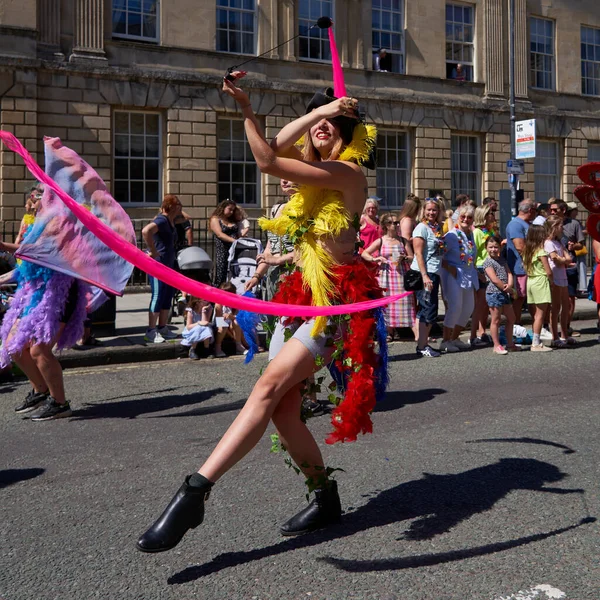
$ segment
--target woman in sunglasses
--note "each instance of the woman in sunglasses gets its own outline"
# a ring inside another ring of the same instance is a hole
[[[379,279],[380,285],[386,296],[400,294],[405,292],[403,278],[408,266],[408,256],[403,242],[400,236],[400,223],[397,216],[392,213],[386,213],[381,219],[381,224],[385,234],[363,250],[361,257],[368,262],[380,264]],[[415,311],[412,296],[407,296],[387,305],[385,311],[385,318],[388,331],[388,341],[393,341],[396,328],[403,327],[413,327],[415,320]],[[379,256],[373,257],[377,251]]]

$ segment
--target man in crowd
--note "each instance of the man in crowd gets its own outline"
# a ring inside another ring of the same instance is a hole
[[[535,203],[529,199],[525,199],[518,204],[518,215],[506,226],[506,238],[507,242],[506,247],[508,264],[515,278],[515,285],[518,295],[513,304],[517,324],[520,324],[523,304],[527,296],[527,277],[522,260],[522,256],[525,246],[525,241],[530,224],[536,215],[536,210]]]

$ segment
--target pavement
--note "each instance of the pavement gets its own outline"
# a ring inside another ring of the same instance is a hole
[[[30,388],[24,380],[0,386],[0,502],[0,598],[13,600],[599,600],[600,450],[598,387],[598,345],[594,319],[577,325],[582,334],[576,347],[547,353],[494,355],[489,347],[455,354],[433,361],[416,358],[413,343],[394,342],[390,349],[390,387],[373,412],[373,432],[352,443],[329,445],[322,442],[331,431],[330,413],[308,421],[328,466],[335,467],[344,514],[339,525],[308,535],[283,539],[278,526],[306,506],[304,479],[285,466],[285,455],[270,453],[272,424],[253,450],[217,482],[206,505],[206,519],[172,551],[154,555],[136,551],[136,538],[158,517],[184,479],[202,464],[242,407],[268,357],[263,353],[247,366],[240,357],[194,361],[161,361],[65,370],[65,381],[74,414],[69,419],[36,423],[13,412]],[[319,398],[327,398],[330,377],[327,372]]]
[[[95,347],[82,347],[62,352],[59,358],[63,368],[73,368],[117,364],[166,360],[185,357],[187,353],[185,348],[181,346],[181,337],[161,344],[148,343],[144,341],[144,335],[147,328],[148,318],[147,312],[150,301],[150,293],[127,293],[122,297],[117,299],[117,308],[114,335],[104,336],[95,334],[103,345]],[[595,303],[587,299],[577,299],[574,320],[597,320],[597,308]],[[184,328],[183,317],[175,316],[168,327],[179,335]],[[530,323],[529,315],[524,313],[523,325]],[[444,317],[444,308],[443,303],[440,302],[440,318]]]

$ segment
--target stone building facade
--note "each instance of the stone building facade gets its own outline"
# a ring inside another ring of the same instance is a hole
[[[509,15],[507,0],[389,0],[232,0],[228,2],[199,0],[9,0],[0,3],[0,128],[11,131],[43,162],[42,136],[56,136],[83,156],[98,171],[133,218],[152,218],[164,193],[178,193],[188,213],[203,222],[219,200],[230,197],[243,203],[254,217],[278,199],[278,180],[258,173],[243,138],[239,112],[219,88],[226,68],[267,52],[249,65],[245,84],[268,137],[303,111],[312,93],[331,84],[328,41],[309,25],[324,13],[332,17],[349,93],[359,98],[369,120],[379,128],[378,169],[368,173],[371,194],[381,196],[388,207],[399,207],[408,191],[424,197],[438,191],[450,198],[465,191],[479,200],[507,187],[506,162],[510,157],[508,33],[511,18],[516,28],[515,84],[517,119],[537,119],[538,158],[527,161],[521,187],[539,202],[555,194],[572,201],[577,166],[591,158],[600,159],[600,5],[597,0],[516,0],[515,15]],[[0,152],[0,218],[4,221],[18,220],[22,214],[25,188],[31,183],[20,160],[3,148]],[[379,46],[388,49],[387,72],[373,70],[373,57]]]

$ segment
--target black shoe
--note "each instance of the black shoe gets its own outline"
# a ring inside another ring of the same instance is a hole
[[[336,481],[330,480],[325,488],[315,489],[315,498],[305,509],[301,511],[284,524],[281,528],[281,533],[285,536],[290,536],[303,534],[341,522],[341,505]]]
[[[30,417],[32,421],[44,421],[57,419],[72,416],[72,411],[69,402],[62,404],[57,403],[55,399],[51,396],[48,396],[43,406]]]
[[[322,416],[325,412],[323,405],[317,401],[312,401],[307,399],[302,402],[302,409],[311,417]]]
[[[208,498],[213,484],[202,487],[189,486],[188,482],[191,476],[188,476],[165,510],[159,518],[138,540],[137,547],[142,552],[160,552],[170,550],[178,544],[189,529],[194,529],[203,522],[204,514],[204,503]]]
[[[200,358],[200,357],[196,352],[192,346],[189,351],[188,356],[191,360],[199,360]]]
[[[32,411],[44,404],[49,396],[49,392],[36,392],[33,388],[28,394],[24,401],[14,409],[16,413],[27,413]]]

